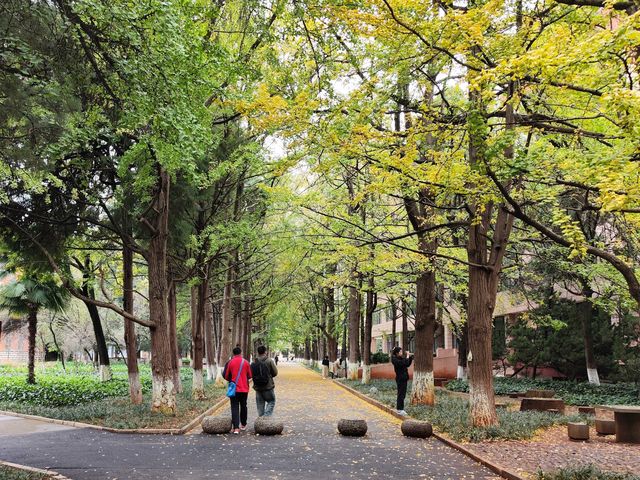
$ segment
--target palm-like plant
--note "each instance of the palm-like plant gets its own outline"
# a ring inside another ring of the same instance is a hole
[[[22,316],[26,314],[28,323],[28,374],[27,383],[35,384],[35,351],[38,311],[43,308],[48,310],[61,311],[68,298],[68,292],[49,279],[41,279],[33,277],[24,277],[20,279],[15,280],[0,288],[0,310],[8,310],[10,314]]]

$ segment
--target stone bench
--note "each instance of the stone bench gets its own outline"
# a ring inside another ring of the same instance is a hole
[[[526,397],[522,399],[520,407],[520,411],[544,411],[557,410],[557,414],[558,413],[564,414],[565,410],[565,405],[563,399],[551,398],[528,398]]]

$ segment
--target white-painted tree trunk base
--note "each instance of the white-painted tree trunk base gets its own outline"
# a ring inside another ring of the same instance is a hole
[[[473,426],[479,426],[481,427],[499,424],[492,395],[483,388],[474,385],[470,383],[470,390],[469,394],[470,406],[470,414]]]
[[[465,380],[467,379],[467,368],[460,365],[458,365],[457,370],[456,378],[458,379]]]
[[[414,371],[412,386],[410,397],[410,403],[418,405],[435,405],[435,392],[434,375],[432,371],[428,372]]]
[[[128,378],[130,394],[130,399],[132,403],[137,405],[142,403],[143,399],[139,373],[135,372],[136,373],[129,373]]]
[[[174,415],[176,412],[176,397],[173,379],[170,377],[155,375],[152,375],[152,404],[151,408],[153,412],[159,412],[168,415]]]
[[[217,371],[215,383],[215,385],[219,386],[223,386],[227,383],[225,379],[224,379],[222,375],[223,371],[223,368],[218,368]]]
[[[363,365],[362,370],[362,384],[366,384],[370,383],[371,379],[371,366],[369,365]]]
[[[597,368],[587,368],[587,370],[588,380],[590,384],[599,385],[600,385],[599,375],[598,372]]]
[[[204,378],[202,369],[195,370],[194,368],[193,372],[192,391],[192,398],[199,400],[205,399],[204,382]]]
[[[357,380],[358,378],[358,364],[357,362],[355,363],[348,363],[348,367],[347,378],[350,380]]]
[[[112,374],[111,367],[106,365],[100,365],[99,368],[99,377],[101,382],[105,382],[111,380],[112,378]]]
[[[216,379],[217,373],[217,365],[213,364],[209,365],[208,363],[207,368],[207,380],[210,382]]]

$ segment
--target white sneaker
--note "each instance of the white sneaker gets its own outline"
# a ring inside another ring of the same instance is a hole
[[[408,415],[406,411],[404,410],[397,410],[397,413],[402,416],[406,416]]]

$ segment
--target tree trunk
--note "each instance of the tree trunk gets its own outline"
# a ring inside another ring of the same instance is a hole
[[[210,293],[209,282],[207,282],[206,289],[205,310],[204,329],[205,351],[207,362],[207,379],[210,383],[216,379],[217,367],[214,343],[213,324],[214,319],[213,316],[213,306],[210,300]]]
[[[371,276],[368,281],[368,288],[366,296],[366,304],[364,333],[363,352],[362,359],[363,357],[362,383],[367,384],[371,381],[371,348],[372,336],[373,314],[377,305],[377,294],[374,290],[375,286],[373,277]]]
[[[468,323],[464,322],[463,324],[459,325],[458,332],[458,357],[457,378],[460,379],[466,380],[467,376],[468,334]],[[463,307],[464,311],[467,311],[466,300]]]
[[[579,310],[582,326],[586,365],[588,380],[591,384],[599,385],[600,383],[593,346],[592,320],[593,318],[593,305],[591,301],[593,294],[592,289],[587,285],[583,285],[582,292],[585,298],[585,301],[579,304]]]
[[[37,321],[38,305],[31,304],[28,308],[28,373],[27,384],[35,384],[35,353],[36,343]]]
[[[397,327],[396,323],[397,317],[397,304],[395,298],[389,298],[391,308],[392,326],[392,331],[391,335],[392,339],[391,344],[391,348],[388,353],[389,353],[389,360],[391,363],[392,355],[392,349],[396,347]]]
[[[193,369],[192,398],[199,400],[205,399],[203,368],[204,346],[204,326],[206,291],[206,283],[201,283],[191,288],[192,335],[193,349],[194,354],[193,361]]]
[[[183,390],[180,374],[182,364],[182,360],[178,343],[177,326],[177,301],[176,294],[177,286],[175,281],[171,279],[169,286],[168,305],[169,327],[172,355],[173,360],[174,380],[175,389],[177,393],[181,393]]]
[[[99,312],[97,306],[89,302],[84,302],[89,313],[93,328],[97,347],[99,367],[99,376],[101,381],[109,381],[112,377],[109,358],[104,332],[101,323]],[[90,257],[86,255],[83,271],[83,279],[82,290],[84,295],[95,300],[95,293],[94,288],[90,285],[91,265]]]
[[[348,308],[348,322],[349,350],[348,373],[348,379],[353,380],[358,380],[359,338],[360,314],[360,304],[358,291],[355,286],[349,287]]]
[[[402,348],[403,352],[407,351],[409,346],[408,335],[408,306],[404,297],[403,297],[401,301],[402,328]]]
[[[471,421],[474,426],[488,426],[498,424],[498,419],[495,408],[492,365],[492,318],[496,300],[499,276],[514,217],[501,205],[495,206],[492,202],[470,204],[471,219],[467,242],[467,255],[469,263],[468,304],[468,359]],[[484,168],[485,135],[483,125],[486,125],[485,111],[481,91],[472,89],[469,94],[471,109],[468,120],[469,142],[469,164],[472,169]],[[514,120],[512,105],[508,103],[506,107],[506,128],[513,128]],[[505,149],[505,158],[513,158],[513,146],[509,144]],[[493,222],[493,235],[490,242],[488,240]],[[472,52],[479,54],[478,50],[473,46]],[[494,222],[494,207],[497,212]]]
[[[415,348],[414,371],[410,400],[411,404],[435,405],[435,390],[433,370],[433,355],[435,312],[436,307],[435,294],[435,271],[424,271],[418,278],[416,284],[416,290],[417,298],[415,320]]]
[[[170,185],[169,174],[159,165],[159,182],[153,209],[156,213],[148,251],[149,313],[153,325],[150,329],[152,362],[152,411],[172,415],[176,413],[175,371],[169,324],[168,306],[167,257],[167,247],[169,212],[169,193]]]
[[[130,397],[131,403],[135,405],[141,404],[143,400],[137,358],[137,341],[134,322],[130,320],[124,319],[124,333],[127,356],[127,366]],[[133,313],[134,309],[133,258],[133,252],[126,244],[123,249],[123,308],[125,312]]]
[[[304,343],[304,353],[303,358],[305,366],[310,364],[311,354],[311,343],[310,339],[306,336]]]
[[[219,357],[219,366],[225,365],[229,358],[231,353],[232,331],[232,313],[231,305],[232,289],[234,281],[234,275],[233,260],[230,260],[228,265],[227,276],[224,287],[223,296],[221,322]],[[216,384],[221,385],[225,381],[222,376],[222,368],[219,368],[217,373]]]

